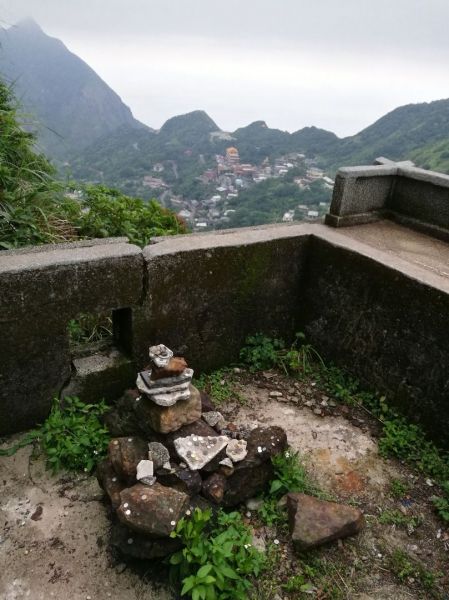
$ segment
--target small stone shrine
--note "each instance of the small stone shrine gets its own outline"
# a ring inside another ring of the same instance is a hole
[[[285,449],[287,445],[286,433],[279,427],[257,428],[250,430],[240,430],[233,424],[228,424],[222,415],[215,410],[209,398],[191,383],[193,372],[183,358],[173,356],[173,352],[163,345],[150,347],[150,366],[137,375],[136,390],[129,390],[111,411],[106,420],[109,428],[116,437],[109,443],[108,456],[98,466],[97,477],[111,504],[113,515],[112,543],[124,553],[137,558],[154,558],[166,556],[179,548],[179,539],[169,538],[178,521],[197,507],[204,508],[211,505],[229,507],[235,506],[265,490],[273,476],[272,457]]]

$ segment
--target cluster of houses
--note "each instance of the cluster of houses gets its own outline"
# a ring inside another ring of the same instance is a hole
[[[160,190],[165,196],[169,196],[169,206],[195,230],[211,229],[229,221],[229,217],[236,210],[229,207],[229,200],[234,205],[240,191],[271,178],[277,178],[285,176],[290,170],[300,167],[301,175],[293,179],[294,183],[302,190],[307,189],[313,181],[322,180],[324,187],[333,188],[334,181],[325,175],[323,171],[317,168],[313,160],[309,159],[303,154],[294,152],[271,161],[267,158],[259,165],[241,162],[238,149],[230,145],[226,150],[224,155],[215,155],[215,167],[206,169],[199,177],[200,182],[212,193],[202,200],[173,195],[170,190],[170,186],[166,184],[160,176],[164,169],[163,164],[159,163],[153,166],[154,174],[145,176],[143,183],[146,187]],[[315,207],[300,205],[294,210],[286,212],[283,217],[284,223],[296,219],[314,219],[325,213],[328,207],[328,203],[322,203]]]

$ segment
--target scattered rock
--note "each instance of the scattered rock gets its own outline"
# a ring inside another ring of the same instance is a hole
[[[149,487],[141,484],[137,484],[130,488],[126,488],[120,493],[121,503],[117,510],[117,514],[120,521],[130,528],[154,538],[161,538],[170,535],[179,519],[183,516],[190,500],[188,495],[172,488],[166,487],[156,482],[153,486]]]
[[[202,417],[210,427],[215,427],[215,428],[220,431],[225,428],[226,422],[223,416],[220,412],[216,411],[208,411],[210,412],[203,413]]]
[[[167,433],[176,431],[186,424],[192,423],[201,418],[201,400],[199,391],[192,385],[189,386],[190,396],[187,400],[180,400],[172,406],[165,407],[159,406],[144,397],[135,406],[136,413],[140,420],[145,422],[149,428],[158,433]]]
[[[164,465],[170,461],[170,454],[167,448],[162,444],[158,442],[150,442],[148,445],[148,458],[153,461],[155,470],[164,467]]]
[[[324,501],[308,495],[290,492],[287,496],[287,506],[290,532],[292,536],[292,540],[295,548],[300,551],[316,547],[334,540],[356,534],[361,530],[365,523],[363,515],[360,510],[347,505],[343,505],[332,502]]]
[[[226,486],[226,478],[223,474],[216,472],[211,475],[203,482],[202,487],[202,492],[205,497],[215,503],[220,504],[223,498],[224,493]]]
[[[119,478],[114,470],[110,459],[106,458],[97,465],[96,475],[100,486],[110,499],[113,509],[117,509],[121,501],[120,496],[120,492],[124,489],[125,485]]]
[[[137,464],[142,460],[146,459],[148,454],[147,443],[142,439],[136,436],[124,437],[112,439],[109,444],[108,449],[108,455],[115,473],[124,481],[128,483],[134,483],[136,479]]]
[[[227,445],[230,439],[226,436],[201,436],[192,435],[175,439],[174,444],[179,457],[187,463],[188,467],[192,470],[198,470],[202,468],[223,450]]]
[[[282,392],[278,391],[270,391],[269,393],[269,397],[274,398],[279,398],[283,396]]]
[[[264,538],[260,536],[256,535],[254,535],[252,539],[252,544],[255,549],[262,553],[266,553],[266,543]]]
[[[247,455],[248,451],[247,450],[247,444],[246,440],[241,440],[233,439],[229,441],[229,442],[226,448],[226,453],[229,458],[235,463],[240,461],[244,459]]]

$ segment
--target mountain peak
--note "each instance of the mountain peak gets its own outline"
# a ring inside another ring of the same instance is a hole
[[[12,31],[22,31],[28,34],[32,33],[36,33],[43,34],[44,33],[42,29],[38,23],[31,17],[27,17],[22,19],[15,24],[9,29]]]

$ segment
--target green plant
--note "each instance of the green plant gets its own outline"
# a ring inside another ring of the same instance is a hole
[[[0,450],[0,455],[12,455],[20,448],[38,441],[47,458],[47,466],[55,472],[61,469],[91,471],[105,454],[109,440],[109,435],[107,429],[103,427],[99,417],[109,410],[104,401],[97,404],[86,404],[75,397],[67,397],[63,400],[55,399],[50,414],[45,422],[36,429],[29,432],[16,444],[8,449]]]
[[[286,512],[284,507],[279,506],[279,500],[275,497],[267,495],[263,500],[262,504],[258,510],[259,517],[264,524],[270,527],[274,526],[285,525],[287,518]]]
[[[378,519],[380,523],[385,524],[389,524],[401,527],[405,527],[410,530],[414,530],[422,524],[422,518],[415,516],[404,515],[401,511],[397,510],[386,510],[381,513]]]
[[[180,520],[171,536],[175,538],[180,538],[184,545],[183,549],[172,555],[169,561],[171,566],[171,579],[182,583],[181,595],[187,595],[194,600],[245,600],[251,585],[250,577],[259,575],[263,566],[263,556],[251,545],[252,537],[251,531],[243,522],[239,513],[235,512],[227,514],[222,511],[218,512],[216,524],[211,523],[212,513],[210,509],[203,511],[197,507],[189,519],[184,518]]]
[[[198,388],[208,393],[218,406],[233,399],[237,400],[241,403],[243,403],[244,399],[238,392],[232,382],[230,369],[223,368],[207,374],[204,373],[199,376],[196,381]]]
[[[282,339],[270,338],[260,333],[254,335],[248,336],[245,342],[245,346],[240,350],[240,358],[245,364],[249,366],[252,371],[274,368],[279,366],[279,352],[285,350],[285,344]]]
[[[441,496],[434,496],[432,499],[434,505],[440,517],[449,524],[449,481],[441,482],[441,486],[443,495]]]
[[[278,454],[271,459],[274,467],[274,478],[271,483],[269,494],[278,498],[289,492],[300,492],[322,497],[323,493],[319,489],[311,480],[308,474],[303,461],[298,452],[293,452],[290,448],[283,453]]]
[[[68,324],[69,337],[71,345],[83,345],[98,342],[112,337],[112,320],[110,316],[104,315],[80,314],[77,319],[70,320]]]
[[[402,498],[406,495],[410,488],[408,484],[398,479],[392,479],[390,483],[390,493],[393,498],[398,499]]]
[[[390,557],[390,568],[397,578],[402,582],[410,578],[417,579],[424,588],[429,590],[435,586],[436,579],[439,575],[430,571],[418,562],[414,560],[404,551],[400,549],[395,549]]]
[[[66,397],[63,401],[55,399],[49,416],[38,432],[41,445],[47,456],[47,463],[54,472],[61,469],[91,471],[105,454],[109,440],[109,435],[107,430],[102,424],[99,417],[109,410],[104,401],[97,404],[85,404],[77,398]]]
[[[295,339],[290,348],[279,353],[279,362],[287,374],[291,373],[299,378],[315,374],[320,368],[324,368],[324,361],[318,352],[310,343],[306,343],[306,336],[301,332],[296,334]]]
[[[89,238],[96,237],[101,238],[119,236],[126,236],[131,242],[143,247],[149,243],[152,237],[157,236],[185,233],[187,229],[184,222],[177,217],[175,213],[164,208],[154,200],[146,202],[138,198],[127,196],[117,190],[100,185],[86,187],[81,204],[81,209],[75,221],[80,236]]]

